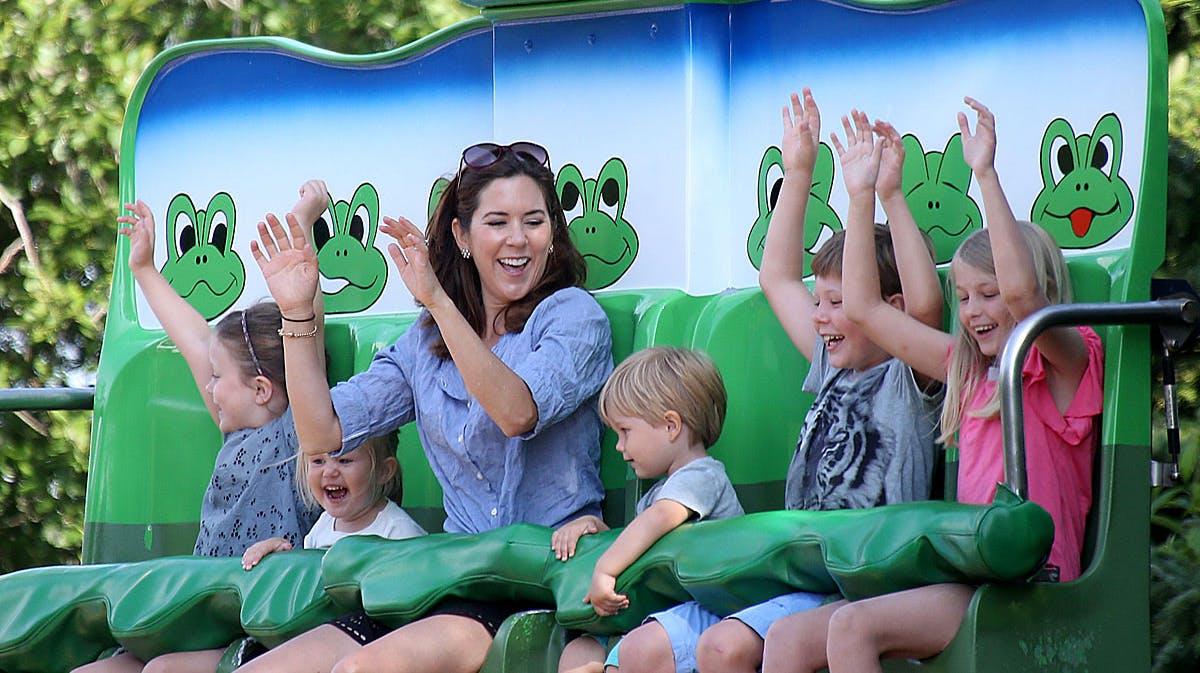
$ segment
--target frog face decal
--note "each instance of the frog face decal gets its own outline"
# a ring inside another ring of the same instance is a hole
[[[832,188],[834,173],[833,153],[830,147],[822,141],[818,148],[818,153],[814,168],[814,176],[805,215],[805,256],[803,270],[804,276],[811,273],[811,256],[836,232],[843,228],[840,218],[828,203]],[[757,194],[758,216],[751,228],[747,240],[746,247],[748,258],[756,270],[760,268],[768,229],[782,184],[784,174],[781,153],[778,147],[772,146],[766,150],[760,163]]]
[[[442,196],[451,182],[444,177],[439,177],[432,184],[427,207],[427,221],[432,221],[434,214]]]
[[[595,290],[610,286],[622,277],[634,262],[639,249],[637,233],[623,216],[626,201],[628,182],[626,166],[620,158],[612,157],[604,164],[597,178],[585,180],[579,168],[572,164],[563,165],[557,176],[556,189],[568,221],[568,233],[586,262],[587,272],[585,288]]]
[[[905,134],[902,139],[905,151],[901,187],[910,210],[919,228],[930,236],[935,251],[935,262],[939,264],[950,261],[958,247],[970,234],[982,228],[982,216],[979,207],[967,193],[973,175],[963,156],[961,134],[955,133],[948,141],[943,151],[924,152],[920,140],[912,134]]]
[[[327,213],[318,218],[313,227],[314,245],[317,251],[321,275],[330,282],[322,284],[326,312],[332,314],[359,312],[368,308],[376,302],[382,293],[387,279],[388,269],[383,253],[374,246],[379,220],[379,196],[373,185],[364,182],[356,190],[350,202],[329,200]]]
[[[1045,228],[1063,248],[1086,248],[1104,243],[1117,234],[1132,218],[1133,198],[1130,187],[1118,173],[1122,159],[1123,133],[1118,116],[1108,112],[1098,120],[1092,134],[1075,135],[1069,122],[1061,118],[1053,120],[1048,126],[1043,137],[1040,162],[1043,187],[1034,202],[1029,218]]]
[[[244,264],[232,247],[236,223],[235,203],[227,192],[219,192],[211,198],[206,209],[197,210],[189,195],[182,193],[178,194],[170,201],[167,214],[167,261],[160,271],[172,287],[207,320],[214,319],[234,304],[243,291],[245,283]]]

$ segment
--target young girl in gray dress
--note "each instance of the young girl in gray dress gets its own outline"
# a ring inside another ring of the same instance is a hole
[[[206,406],[224,439],[201,505],[200,528],[193,552],[199,556],[241,556],[252,544],[267,537],[280,537],[299,547],[316,518],[317,511],[304,503],[294,483],[294,460],[299,447],[285,386],[282,334],[290,332],[289,318],[315,319],[306,337],[322,341],[323,305],[319,292],[312,305],[312,316],[282,316],[277,304],[265,302],[226,315],[212,329],[198,311],[177,293],[154,264],[154,216],[149,206],[140,200],[124,207],[133,214],[117,218],[124,225],[118,232],[130,239],[129,266],[149,305],[189,367]],[[145,664],[144,671],[215,671],[223,649],[165,654]],[[308,231],[329,201],[323,181],[307,181],[300,189],[300,198],[286,218]],[[76,673],[116,673],[143,671],[143,663],[128,652],[76,669]],[[274,215],[267,215],[268,222],[279,225]]]

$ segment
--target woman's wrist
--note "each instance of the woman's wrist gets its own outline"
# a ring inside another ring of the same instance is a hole
[[[316,319],[315,312],[305,317],[297,318],[293,318],[286,315],[281,314],[282,320],[293,323],[303,323],[313,321]]]

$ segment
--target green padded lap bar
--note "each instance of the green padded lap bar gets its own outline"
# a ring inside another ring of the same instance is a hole
[[[327,553],[323,565],[326,591],[344,608],[353,609],[359,605],[374,618],[395,627],[418,618],[444,598],[527,602],[552,606],[555,599],[543,582],[545,567],[550,561],[549,528],[527,524],[516,524],[480,534],[435,534],[402,540],[387,540],[370,536],[350,536],[338,541]]]
[[[252,571],[242,570],[240,558],[173,557],[131,564],[142,572],[122,596],[115,597],[110,623],[113,636],[143,661],[165,652],[223,647],[246,634],[252,635],[269,645],[275,645],[336,615],[330,599],[324,594],[320,578],[320,564],[323,553],[319,550],[298,550],[269,555]]]
[[[670,586],[673,577],[684,596],[691,596],[721,615],[793,589],[827,593],[837,592],[854,599],[940,582],[1014,581],[1026,578],[1042,565],[1053,538],[1053,524],[1048,514],[1033,502],[1022,502],[1002,487],[993,505],[981,506],[929,501],[869,509],[826,512],[785,511],[757,513],[738,518],[686,525],[666,535],[618,578],[617,591],[630,596],[631,607],[615,616],[602,618],[580,601],[590,585],[590,569],[601,551],[586,548],[547,581],[556,589],[558,621],[567,627],[603,633],[624,632],[639,624],[649,612],[662,608],[663,598],[677,592]]]
[[[104,650],[116,644],[108,627],[109,596],[126,585],[131,574],[126,564],[35,568],[8,574],[0,577],[0,644],[0,669],[9,673],[61,672],[92,661]]]
[[[557,606],[557,620],[565,626],[599,632],[623,632],[637,625],[647,614],[693,597],[723,615],[778,594],[800,589],[857,598],[940,582],[1010,581],[1024,579],[1042,564],[1054,535],[1049,515],[1034,503],[1020,501],[1002,488],[991,506],[936,502],[911,503],[874,509],[827,512],[766,512],[728,520],[686,525],[666,535],[618,578],[617,591],[629,596],[632,607],[614,616],[601,619],[583,599],[596,561],[620,532],[616,530],[580,539],[575,558],[561,563],[550,552],[550,529],[523,523],[476,535],[441,534],[399,541],[353,537],[338,542],[326,555],[323,570],[327,591],[347,610],[360,604],[373,616],[395,626],[415,619],[446,597],[551,603]]]

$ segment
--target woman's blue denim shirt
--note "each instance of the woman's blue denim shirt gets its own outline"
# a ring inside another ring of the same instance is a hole
[[[492,351],[526,383],[539,410],[536,428],[516,437],[507,437],[468,392],[453,360],[439,358],[429,350],[438,333],[436,326],[425,326],[424,314],[394,344],[379,351],[367,370],[332,388],[332,400],[343,431],[343,448],[354,448],[367,438],[393,431],[413,420],[430,465],[443,490],[447,532],[480,532],[515,523],[532,523],[555,527],[587,513],[599,516],[603,491],[598,468],[602,427],[596,404],[597,394],[613,369],[610,325],[604,312],[590,294],[580,288],[567,288],[550,295],[535,308],[522,331],[503,335]]]

